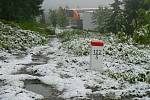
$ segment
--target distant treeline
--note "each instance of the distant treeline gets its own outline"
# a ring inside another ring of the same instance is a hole
[[[112,0],[114,1],[111,5],[110,3],[111,8],[109,8],[99,7],[99,8],[95,14],[94,18],[96,19],[95,21],[98,25],[98,27],[97,27],[100,32],[112,32],[116,34],[117,34],[118,31],[122,31],[128,34],[132,35],[133,31],[138,28],[144,25],[149,24],[150,24],[150,0]]]
[[[110,8],[99,7],[94,16],[95,21],[98,25],[97,29],[102,33],[107,33],[111,32],[119,36],[120,40],[124,41],[123,42],[127,41],[132,38],[136,43],[150,45],[150,0],[114,0],[114,1],[110,6],[112,7]]]
[[[43,0],[0,0],[0,19],[10,20],[21,21],[25,21],[32,20],[36,17],[35,16],[41,15],[39,14],[42,14],[41,3],[42,5]]]

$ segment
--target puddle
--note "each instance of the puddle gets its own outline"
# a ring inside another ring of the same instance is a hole
[[[93,93],[95,94],[89,94],[87,95],[88,99],[85,100],[106,100],[108,99],[104,99],[103,95],[98,93],[97,94]]]
[[[46,57],[46,56],[39,53],[40,54],[36,54],[32,55],[32,60],[33,62],[29,65],[33,64],[31,65],[36,65],[47,64],[49,59],[49,57]]]
[[[8,58],[4,56],[0,56],[0,60],[4,61],[5,60]]]
[[[0,87],[6,85],[3,79],[2,81],[0,78]]]
[[[93,93],[94,92],[99,91],[100,87],[98,86],[96,86],[92,87],[87,85],[86,88],[87,89],[91,89]]]
[[[18,54],[14,55],[16,58],[16,59],[20,59],[25,58],[27,54],[22,54],[18,55],[20,54],[16,55]]]
[[[27,68],[29,67],[24,67],[26,68],[21,68],[18,72],[14,73],[13,74],[13,75],[20,74],[26,74],[34,76],[39,76],[39,77],[43,75],[38,74],[36,70],[34,71],[27,71]]]
[[[36,79],[34,80],[26,80],[24,81],[25,87],[24,88],[29,91],[32,91],[33,92],[44,96],[44,99],[42,100],[65,100],[63,98],[59,97],[62,93],[63,92],[59,91],[53,86],[48,85],[41,82],[40,80]]]
[[[25,51],[27,50],[23,50],[18,52],[14,52],[11,54],[17,58],[15,59],[21,59],[25,57],[27,56],[25,55],[29,54]]]
[[[73,77],[67,74],[60,74],[60,77],[63,78],[70,78]]]
[[[30,66],[34,66],[39,65],[48,64],[44,62],[31,62],[33,63],[23,64],[21,65]]]
[[[42,55],[36,54],[38,55],[32,55],[32,62],[27,64],[23,64],[21,65],[29,66],[33,66],[47,64],[48,62],[48,61],[50,58],[43,55]]]

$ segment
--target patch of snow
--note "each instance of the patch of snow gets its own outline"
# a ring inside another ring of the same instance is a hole
[[[131,84],[127,81],[120,78],[118,79],[113,79],[105,75],[105,71],[103,74],[97,71],[91,70],[90,61],[90,56],[77,56],[67,53],[63,48],[59,48],[61,44],[58,39],[54,39],[49,45],[42,46],[38,46],[31,49],[29,54],[25,57],[21,59],[17,59],[13,56],[6,53],[4,55],[0,53],[2,56],[6,55],[7,63],[0,60],[0,75],[0,80],[4,80],[5,86],[0,87],[0,99],[5,100],[11,100],[12,97],[14,100],[18,100],[22,97],[24,97],[24,100],[35,100],[44,97],[26,90],[22,89],[24,85],[23,81],[27,79],[38,79],[45,84],[50,85],[56,86],[57,89],[63,92],[61,96],[66,99],[75,98],[87,98],[89,94],[100,94],[105,97],[116,99],[122,99],[122,97],[131,97],[129,96],[138,97],[142,97],[143,100],[146,99],[148,100],[147,93],[150,93],[150,84],[143,82],[138,82]],[[104,51],[104,66],[105,68],[117,73],[126,73],[130,72],[135,75],[137,75],[140,73],[146,73],[147,69],[145,67],[149,66],[150,59],[149,50],[140,50],[132,45],[123,44],[109,45],[106,44]],[[28,67],[24,65],[27,64],[32,63],[32,56],[40,53],[40,54],[44,56],[49,58],[47,64],[37,65],[33,65]],[[16,75],[14,74],[22,68],[26,68],[26,71],[30,72],[34,72],[38,74],[42,76],[34,76],[26,74],[20,74]]]
[[[43,99],[43,96],[38,94],[32,93],[34,92],[27,91],[21,88],[14,86],[4,86],[0,88],[0,100],[32,100]]]

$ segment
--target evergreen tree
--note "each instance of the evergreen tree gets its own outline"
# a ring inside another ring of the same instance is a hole
[[[58,26],[62,27],[66,26],[68,22],[68,18],[67,18],[65,9],[62,8],[62,7],[59,7],[58,11],[57,9],[57,22]]]
[[[49,17],[50,25],[53,25],[51,26],[56,27],[57,23],[57,17],[56,10],[49,10]]]
[[[137,21],[138,15],[138,10],[141,8],[146,8],[146,6],[144,4],[144,0],[124,0],[124,6],[125,8],[124,13],[126,17],[127,21],[126,28],[127,29],[126,32],[127,33],[130,35],[132,35],[132,34],[134,31],[138,26],[138,19]]]
[[[103,33],[104,32],[108,32],[107,27],[107,21],[110,16],[112,12],[111,9],[100,7],[99,8],[94,14],[93,19],[95,20],[92,22],[98,25],[97,28],[98,31]]]
[[[122,26],[123,18],[122,10],[121,10],[120,6],[122,3],[118,0],[114,0],[114,3],[111,4],[112,9],[112,13],[107,23],[107,26],[109,26],[108,29],[110,32],[117,33],[117,32],[122,30]]]
[[[42,10],[41,9],[41,5],[43,1],[44,0],[0,0],[0,17],[1,19],[12,20],[18,20],[16,21],[25,20],[31,20],[36,16],[40,14],[41,14]]]

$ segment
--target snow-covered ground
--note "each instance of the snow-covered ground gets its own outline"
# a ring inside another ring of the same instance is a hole
[[[104,66],[107,72],[101,73],[90,69],[90,56],[76,56],[72,54],[68,54],[67,50],[63,48],[60,48],[61,44],[58,39],[54,38],[48,45],[35,47],[29,50],[28,55],[23,56],[19,57],[16,55],[12,55],[2,51],[0,53],[0,100],[39,100],[45,98],[40,94],[34,93],[25,89],[24,86],[24,81],[27,80],[35,80],[35,79],[39,80],[44,84],[55,86],[57,90],[62,91],[62,94],[59,96],[67,100],[104,100],[102,99],[111,100],[109,99],[118,100],[128,100],[132,99],[137,100],[150,100],[150,81],[148,75],[149,70],[150,72],[150,50],[140,50],[132,45],[128,45],[118,44],[117,46],[111,45],[106,44],[104,51]],[[139,81],[137,77],[141,73],[145,75],[143,81]],[[132,81],[133,80],[129,78],[135,76],[136,79]],[[24,70],[29,73],[22,73],[21,70]],[[127,73],[127,75],[121,74],[123,73]]]
[[[13,24],[5,24],[0,21],[0,51],[1,49],[5,50],[10,53],[15,52],[13,51],[17,52],[25,50],[33,46],[38,45],[44,44],[47,40],[48,39],[43,36],[41,36],[39,32],[35,32],[30,30],[24,30],[20,28],[20,27]]]

